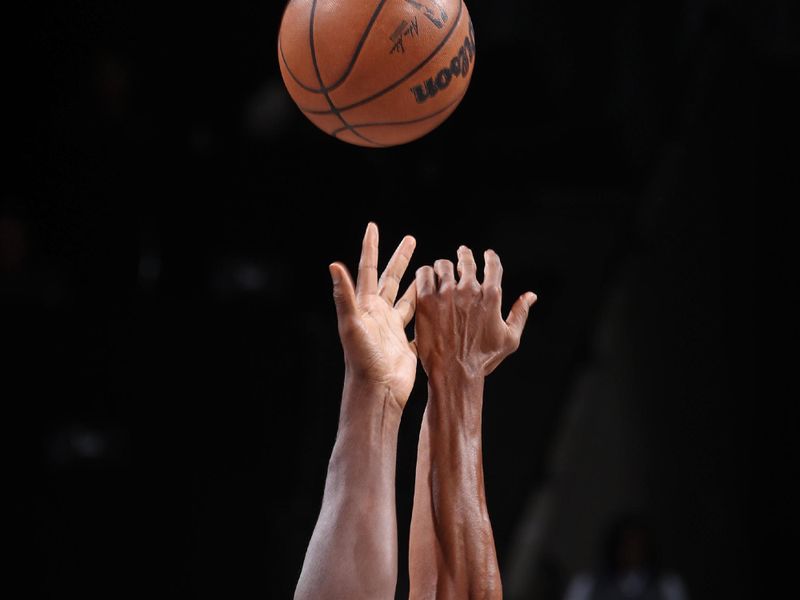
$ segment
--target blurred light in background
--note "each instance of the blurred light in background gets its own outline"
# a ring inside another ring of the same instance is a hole
[[[119,457],[119,451],[122,445],[122,438],[120,432],[110,428],[103,429],[98,427],[93,427],[76,423],[63,426],[52,434],[46,440],[46,455],[49,463],[54,466],[61,467],[111,460]]]
[[[254,94],[247,99],[244,114],[244,130],[246,135],[255,138],[262,138],[266,140],[278,137],[282,133],[291,125],[297,115],[297,111],[291,102],[281,81],[277,79],[270,79],[263,84]]]

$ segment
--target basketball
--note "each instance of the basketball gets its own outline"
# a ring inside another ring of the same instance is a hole
[[[475,63],[475,37],[467,8],[462,0],[290,0],[284,12],[278,38],[278,57],[283,80],[289,93],[304,115],[320,129],[342,141],[368,147],[384,147],[403,144],[424,136],[450,116],[466,93]]]

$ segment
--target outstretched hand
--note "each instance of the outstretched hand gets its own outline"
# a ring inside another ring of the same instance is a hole
[[[363,241],[356,285],[347,269],[341,262],[334,262],[329,267],[333,283],[333,293],[337,312],[339,333],[344,351],[347,373],[365,383],[385,386],[396,400],[399,408],[403,409],[412,389],[416,372],[416,348],[414,342],[408,339],[405,329],[414,314],[416,302],[416,287],[413,281],[400,299],[395,302],[400,282],[412,256],[416,242],[412,236],[404,237],[378,280],[378,227],[373,223],[369,223]]]
[[[457,368],[471,376],[484,376],[490,373],[510,354],[518,348],[529,310],[538,297],[531,291],[519,297],[512,307],[508,318],[504,320],[501,314],[501,292],[502,266],[498,256],[492,249],[484,252],[485,264],[483,283],[478,282],[474,257],[469,247],[461,246],[458,250],[458,282],[455,277],[453,263],[448,260],[437,260],[433,268],[426,266],[417,270],[416,277],[418,304],[415,324],[417,345],[421,362],[429,378],[432,371]]]

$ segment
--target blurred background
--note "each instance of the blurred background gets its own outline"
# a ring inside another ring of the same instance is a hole
[[[193,6],[87,0],[19,8],[9,20],[4,72],[6,171],[0,191],[0,286],[3,398],[13,560],[11,571],[31,597],[130,598],[171,592],[179,597],[290,598],[319,509],[329,454],[335,437],[343,372],[327,265],[338,258],[355,267],[366,222],[378,222],[384,261],[406,232],[419,240],[412,269],[455,254],[458,244],[497,250],[505,264],[506,311],[515,295],[532,288],[539,295],[520,348],[487,382],[484,423],[486,488],[507,599],[585,599],[593,582],[627,576],[632,598],[751,598],[753,561],[748,513],[751,495],[753,217],[759,202],[757,182],[776,168],[765,158],[762,132],[776,123],[787,75],[796,75],[800,50],[795,3],[775,0],[751,12],[724,0],[598,3],[508,0],[468,3],[476,30],[477,61],[470,89],[456,113],[434,133],[410,145],[377,151],[349,146],[322,134],[301,115],[282,88],[275,49],[283,1],[241,2]],[[407,597],[406,556],[418,428],[426,398],[422,371],[401,427],[396,477],[401,561],[397,598]],[[659,596],[637,594],[635,573],[651,573],[665,591]]]

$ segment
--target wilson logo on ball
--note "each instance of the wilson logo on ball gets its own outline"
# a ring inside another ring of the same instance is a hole
[[[430,77],[422,83],[411,88],[411,91],[414,96],[417,103],[423,103],[430,98],[434,97],[439,91],[447,88],[454,77],[466,77],[468,73],[475,54],[475,43],[473,26],[470,21],[469,28],[469,36],[465,37],[464,42],[457,55],[452,58],[449,67],[444,67],[437,73],[435,77]]]

